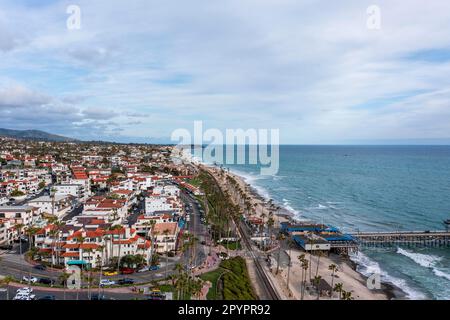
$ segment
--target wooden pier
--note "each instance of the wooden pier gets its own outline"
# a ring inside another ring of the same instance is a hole
[[[450,231],[398,231],[396,232],[364,232],[350,233],[355,239],[360,247],[381,247],[398,245],[416,247],[443,247],[450,246]]]

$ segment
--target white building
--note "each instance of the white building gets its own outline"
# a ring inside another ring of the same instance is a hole
[[[65,196],[69,195],[74,197],[75,198],[80,199],[84,199],[85,197],[85,193],[84,186],[80,184],[63,184],[59,185],[54,185],[53,188],[55,191],[55,195],[58,196]]]
[[[155,186],[153,190],[153,194],[155,195],[172,196],[177,196],[177,198],[180,194],[180,190],[177,186],[171,185],[166,185],[162,186]]]
[[[53,214],[59,218],[61,217],[71,209],[72,203],[72,197],[67,195],[56,195],[53,197],[47,196],[43,196],[32,200],[28,202],[28,205],[39,209],[39,212],[43,214]]]
[[[38,210],[30,206],[0,206],[0,220],[8,220],[12,225],[21,224],[26,225],[24,226],[31,225],[33,222],[34,216],[38,216]]]
[[[154,195],[145,198],[145,215],[154,215],[155,212],[160,211],[171,211],[175,212],[180,213],[182,205],[178,198],[172,197],[160,196]]]

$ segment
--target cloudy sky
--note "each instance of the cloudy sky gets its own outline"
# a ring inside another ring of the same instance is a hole
[[[234,0],[146,1],[84,0],[77,1],[37,0],[0,0],[0,127],[15,129],[38,129],[84,139],[101,139],[121,141],[162,141],[178,128],[193,129],[193,120],[202,120],[206,128],[279,128],[282,143],[334,143],[408,141],[450,141],[450,1],[402,1]],[[68,29],[66,8],[73,4],[81,8],[81,29]],[[374,3],[381,9],[381,29],[367,28],[367,8]]]

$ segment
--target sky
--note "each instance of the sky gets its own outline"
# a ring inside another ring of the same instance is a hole
[[[193,129],[194,120],[203,121],[204,128],[231,129],[280,129],[280,143],[294,144],[389,143],[423,143],[450,142],[450,1],[406,1],[231,0],[224,1],[82,0],[0,0],[0,127],[12,129],[37,129],[81,139],[99,139],[122,142],[166,142],[176,128]],[[69,29],[66,21],[72,16],[65,11],[70,4],[80,7],[80,29]],[[374,4],[380,9],[379,29],[369,28],[367,22],[374,14],[366,9]]]

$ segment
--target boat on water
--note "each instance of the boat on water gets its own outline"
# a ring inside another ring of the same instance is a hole
[[[447,219],[446,221],[445,219],[443,223],[446,225],[450,225],[450,219]]]

